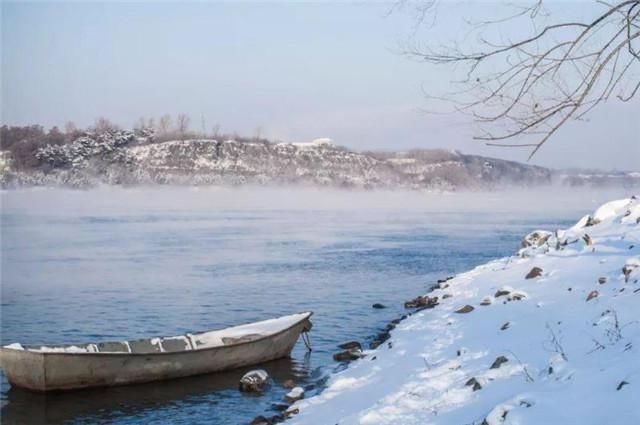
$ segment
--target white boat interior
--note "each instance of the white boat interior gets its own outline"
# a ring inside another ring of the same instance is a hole
[[[263,338],[289,328],[298,322],[310,316],[310,313],[305,312],[248,324],[235,326],[223,329],[168,337],[160,337],[126,341],[115,341],[73,345],[43,346],[23,346],[18,343],[11,344],[4,347],[5,348],[38,352],[63,353],[131,353],[140,354],[189,351],[237,344]]]

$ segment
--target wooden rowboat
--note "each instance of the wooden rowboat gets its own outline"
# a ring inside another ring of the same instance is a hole
[[[289,356],[301,333],[311,329],[311,311],[219,330],[190,334],[182,336],[79,345],[53,346],[24,346],[13,344],[0,348],[1,365],[10,383],[14,386],[36,391],[70,390],[84,388],[132,384],[177,378],[221,371],[251,365]]]

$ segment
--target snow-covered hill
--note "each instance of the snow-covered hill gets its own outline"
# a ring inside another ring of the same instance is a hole
[[[426,150],[396,153],[371,153],[350,151],[335,145],[328,139],[319,139],[309,143],[278,143],[242,141],[190,140],[153,143],[130,132],[119,132],[112,134],[88,135],[66,145],[49,145],[34,154],[40,166],[28,171],[3,168],[0,180],[4,187],[43,185],[85,187],[103,184],[133,185],[138,184],[228,185],[251,184],[290,184],[341,187],[431,189],[490,188],[497,186],[546,184],[550,181],[551,173],[548,169],[507,161],[442,150]]]
[[[516,256],[494,261],[449,280],[427,295],[437,298],[437,306],[413,314],[398,325],[389,341],[331,378],[326,389],[319,395],[297,403],[288,410],[299,409],[290,422],[297,424],[465,424],[488,425],[529,424],[630,425],[640,422],[640,201],[633,198],[608,203],[567,230],[534,232],[523,239],[523,247]]]

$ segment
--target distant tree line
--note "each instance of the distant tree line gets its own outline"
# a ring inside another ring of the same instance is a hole
[[[62,130],[56,125],[47,130],[41,125],[14,126],[2,125],[0,129],[0,150],[8,152],[11,159],[11,167],[16,170],[30,170],[39,167],[39,161],[36,157],[36,152],[48,145],[63,145],[74,141],[81,137],[126,131],[121,127],[105,117],[97,118],[93,125],[83,129],[79,128],[72,122],[68,122]],[[243,137],[235,133],[231,134],[221,133],[219,123],[208,129],[204,127],[204,119],[200,131],[191,130],[191,118],[185,114],[179,114],[174,117],[169,114],[165,114],[158,118],[148,118],[142,117],[136,121],[132,130],[142,143],[160,143],[173,140],[208,139],[223,140],[232,139],[241,142],[257,142],[270,143],[260,136],[261,130],[256,130],[255,137]]]

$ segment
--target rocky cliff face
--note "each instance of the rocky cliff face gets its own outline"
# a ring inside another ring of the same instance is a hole
[[[66,145],[51,145],[37,151],[38,168],[28,171],[11,170],[10,161],[2,170],[2,186],[7,187],[42,185],[86,187],[102,184],[136,185],[141,184],[213,185],[280,184],[318,185],[338,187],[430,189],[485,188],[513,185],[533,185],[549,183],[553,173],[545,168],[442,150],[420,150],[398,153],[354,152],[334,145],[325,139],[303,144],[201,140],[170,141],[162,143],[152,143],[129,132],[118,132],[113,134],[89,135]]]

